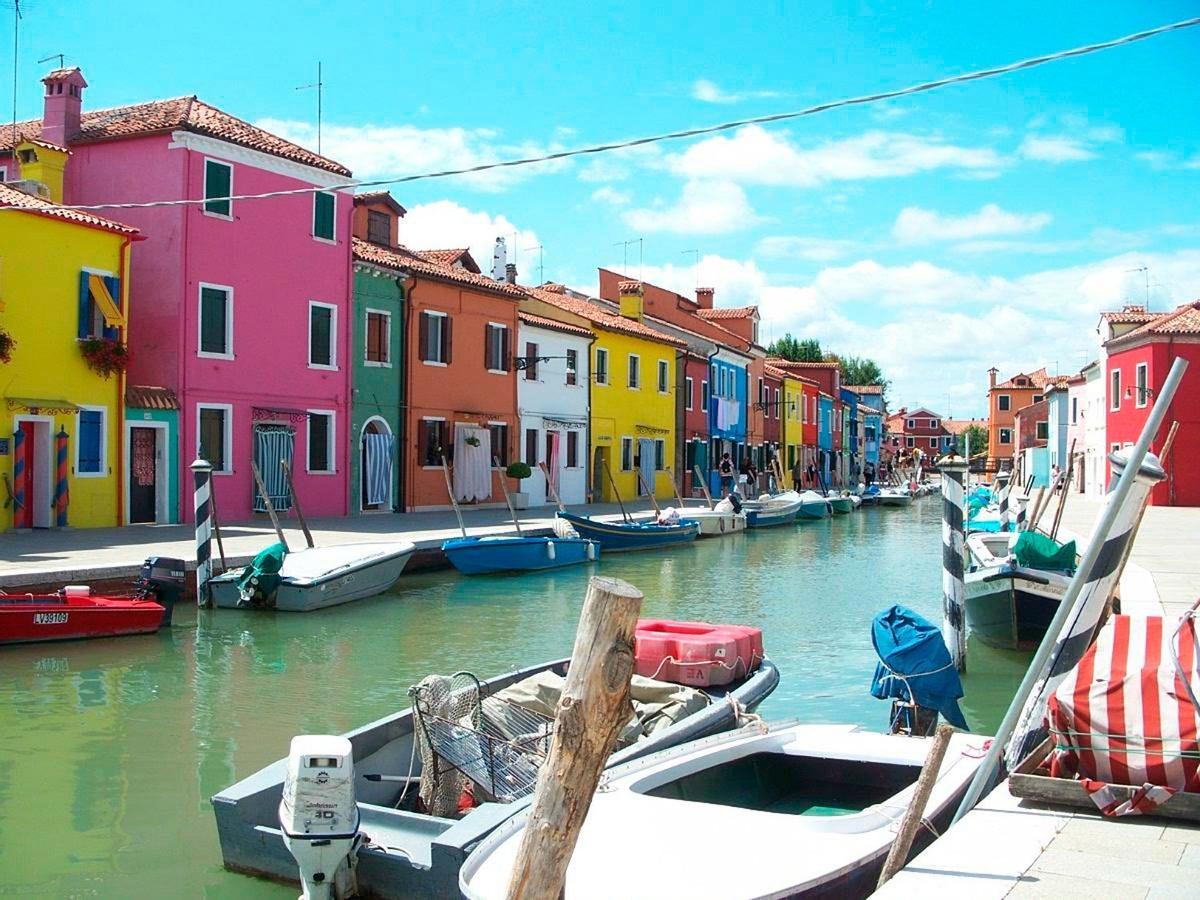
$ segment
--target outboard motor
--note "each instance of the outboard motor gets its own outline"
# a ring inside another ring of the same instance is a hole
[[[742,512],[743,506],[741,497],[735,492],[731,492],[727,497],[733,507],[733,510],[735,514]]]
[[[146,559],[141,568],[136,583],[136,588],[139,594],[160,603],[164,608],[162,627],[170,626],[175,603],[182,598],[186,587],[185,562],[180,559],[154,556]]]
[[[301,900],[321,900],[354,896],[354,869],[359,840],[359,812],[355,796],[352,746],[347,738],[325,735],[301,735],[292,738],[279,813],[279,817],[285,844],[298,865],[302,889]]]

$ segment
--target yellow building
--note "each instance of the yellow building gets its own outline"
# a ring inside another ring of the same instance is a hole
[[[781,444],[783,448],[781,462],[784,468],[785,482],[790,485],[793,469],[797,461],[803,459],[803,424],[805,416],[803,381],[795,376],[782,370],[778,370],[783,379],[783,407]]]
[[[590,414],[590,492],[594,501],[614,502],[613,481],[623,500],[643,495],[639,477],[654,482],[654,496],[665,500],[675,497],[670,479],[661,474],[674,458],[677,426],[676,392],[677,374],[684,343],[643,323],[643,290],[640,282],[621,282],[620,315],[616,315],[557,284],[528,290],[521,307],[528,312],[587,328],[593,332]]]
[[[121,441],[124,378],[120,366],[124,334],[130,244],[139,237],[136,229],[57,205],[67,150],[29,141],[17,147],[23,186],[39,195],[0,183],[0,466],[5,502],[0,510],[0,532],[10,528],[93,527],[120,525],[123,460]]]

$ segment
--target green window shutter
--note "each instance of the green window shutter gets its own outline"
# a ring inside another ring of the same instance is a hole
[[[309,361],[310,365],[328,366],[332,364],[332,310],[326,307],[314,306],[310,308],[310,354]]]
[[[313,413],[308,416],[309,427],[308,431],[309,445],[308,449],[309,457],[308,471],[319,472],[331,471],[329,452],[329,416],[324,414],[318,414]]]
[[[329,240],[334,240],[334,228],[335,200],[334,195],[327,193],[314,193],[314,211],[313,236]]]
[[[206,212],[224,216],[231,216],[231,199],[232,169],[230,165],[211,160],[205,160],[204,194],[206,202],[204,208]]]
[[[200,338],[200,350],[205,353],[228,354],[227,337],[228,295],[224,290],[205,287],[201,289]]]

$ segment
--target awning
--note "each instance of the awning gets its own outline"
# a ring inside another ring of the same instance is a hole
[[[7,398],[7,405],[9,410],[24,410],[32,414],[65,414],[79,411],[80,407],[65,400],[57,399]]]
[[[110,293],[102,276],[89,274],[88,282],[93,298],[99,306],[103,317],[108,327],[125,327],[126,321],[120,310],[119,306]]]
[[[180,406],[175,392],[171,389],[159,386],[131,385],[126,388],[126,406],[137,409],[166,410],[178,410]]]

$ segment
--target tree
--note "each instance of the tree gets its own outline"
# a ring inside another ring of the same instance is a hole
[[[973,457],[982,453],[986,454],[988,449],[988,429],[980,424],[971,424],[955,437],[955,444],[956,452],[965,456],[966,452],[967,437],[969,436],[970,450]]]
[[[837,357],[840,367],[842,382],[849,386],[855,386],[879,384],[886,388],[889,383],[884,377],[881,369],[875,361],[864,357],[845,356]]]
[[[819,341],[815,339],[798,339],[787,332],[784,336],[772,342],[768,348],[768,353],[773,356],[792,361],[821,361],[823,357]]]

